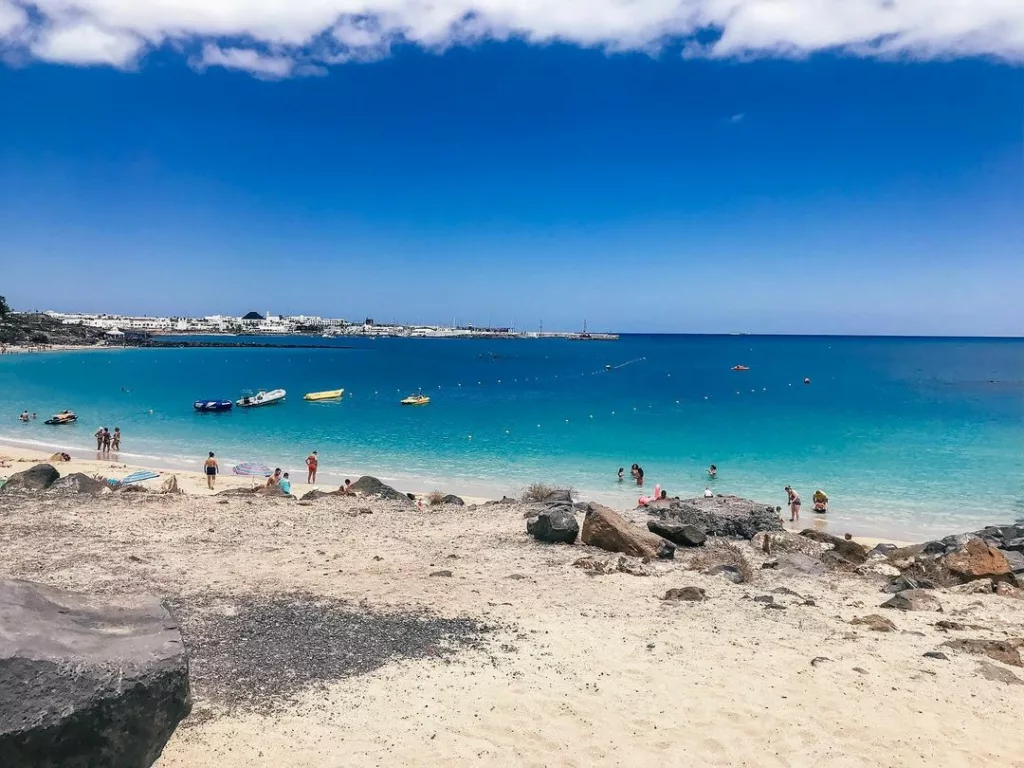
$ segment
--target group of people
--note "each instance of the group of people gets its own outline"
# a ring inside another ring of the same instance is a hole
[[[787,503],[789,507],[791,516],[789,522],[799,522],[799,515],[802,503],[799,493],[792,486],[788,485],[784,488],[787,494]],[[826,493],[821,489],[817,489],[812,496],[813,508],[814,513],[825,514],[828,510],[829,499]]]
[[[279,466],[268,476],[265,487],[269,488],[277,487],[287,494],[291,494],[291,487],[290,472],[284,472]],[[214,451],[210,451],[204,463],[204,473],[206,477],[209,490],[215,490],[216,476],[221,472]],[[318,451],[313,450],[305,461],[307,468],[307,484],[315,484],[319,465]],[[351,480],[347,478],[339,489],[342,495],[351,495]]]
[[[103,454],[107,454],[111,452],[119,452],[121,443],[121,432],[119,427],[115,427],[112,433],[107,426],[99,428],[94,434],[97,442],[97,451]]]
[[[644,482],[644,471],[642,467],[636,463],[631,465],[630,474],[635,481],[637,486],[643,486]],[[624,477],[624,468],[620,467],[617,473],[618,481],[623,483]]]
[[[29,411],[25,410],[19,415],[19,420],[24,423],[27,423],[31,420],[37,419],[37,414],[33,412],[30,416]]]

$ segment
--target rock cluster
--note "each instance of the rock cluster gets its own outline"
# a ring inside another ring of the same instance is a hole
[[[782,521],[774,506],[729,495],[721,495],[711,498],[697,498],[685,500],[670,500],[667,505],[659,504],[649,509],[650,514],[658,516],[663,521],[696,526],[708,536],[751,539],[760,531],[783,531]]]

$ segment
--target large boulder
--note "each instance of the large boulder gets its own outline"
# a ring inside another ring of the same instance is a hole
[[[761,531],[754,535],[750,542],[752,548],[769,556],[781,553],[797,553],[819,559],[831,546],[788,531]]]
[[[571,507],[554,506],[541,512],[527,521],[527,532],[542,542],[574,544],[580,529]]]
[[[1024,573],[1024,553],[1016,551],[1003,550],[999,550],[1006,559],[1010,567],[1014,573]]]
[[[157,600],[115,601],[107,597],[83,595],[24,581],[0,580],[0,735],[0,766],[7,768],[86,768],[103,767],[146,768],[154,763],[180,720],[188,715],[191,705],[186,652],[176,622]]]
[[[679,523],[658,519],[648,521],[647,526],[649,531],[681,547],[698,547],[703,545],[707,539],[706,534],[700,529],[693,525]]]
[[[541,501],[547,504],[573,504],[570,490],[553,490],[543,499]]]
[[[440,503],[443,505],[455,506],[460,507],[465,506],[465,502],[460,496],[449,494],[444,496]]]
[[[99,495],[110,491],[110,486],[106,483],[81,473],[72,473],[57,480],[47,489],[49,493],[65,495]]]
[[[350,492],[365,497],[377,497],[385,500],[412,503],[408,496],[387,485],[375,477],[369,476],[363,476],[350,485]]]
[[[835,552],[845,560],[856,565],[863,564],[867,558],[867,549],[859,543],[813,529],[805,529],[799,534],[804,537],[821,543],[830,544]]]
[[[60,472],[50,464],[38,464],[24,471],[12,474],[0,490],[5,491],[21,490],[26,491],[39,491],[46,490],[60,478]]]
[[[710,498],[699,498],[670,501],[667,508],[660,506],[650,511],[665,520],[685,524],[695,525],[710,536],[750,539],[760,531],[778,531],[783,529],[782,520],[773,506],[730,495],[721,495]]]
[[[670,558],[674,556],[675,545],[650,532],[639,529],[632,525],[614,510],[596,503],[590,503],[585,516],[582,531],[582,542],[612,552],[617,552],[636,557],[663,558]]]
[[[964,544],[962,549],[948,553],[943,559],[944,566],[963,581],[987,578],[995,580],[1007,579],[1013,572],[1007,559],[999,550],[986,543],[979,538],[971,538]]]

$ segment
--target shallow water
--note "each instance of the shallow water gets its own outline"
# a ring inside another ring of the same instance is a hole
[[[224,465],[253,458],[291,470],[295,480],[304,480],[303,458],[313,448],[321,452],[321,484],[364,473],[386,476],[417,490],[440,488],[473,495],[512,494],[534,480],[572,486],[590,497],[624,507],[659,483],[673,495],[699,495],[707,484],[706,467],[714,462],[720,470],[711,488],[785,505],[784,485],[796,486],[805,500],[804,520],[811,523],[810,497],[815,488],[825,488],[832,501],[829,525],[854,532],[919,537],[1017,518],[1024,514],[1024,340],[724,336],[625,336],[617,342],[361,339],[338,341],[275,338],[276,342],[333,343],[332,349],[189,349],[85,351],[0,356],[0,438],[89,454],[97,426],[122,427],[124,460],[165,462],[196,468],[207,450],[216,450]],[[287,388],[285,404],[220,414],[196,414],[190,406],[195,398],[237,398],[244,389]],[[47,427],[41,419],[65,407],[78,411],[80,422],[71,427]],[[343,401],[307,404],[304,392],[346,387]],[[419,389],[433,398],[426,407],[400,407],[397,400]],[[648,483],[639,491],[627,476],[633,461],[644,466]],[[38,412],[40,419],[25,426],[16,421],[22,409]],[[627,482],[616,483],[617,467],[626,467]],[[730,371],[735,364],[751,366],[748,372]]]

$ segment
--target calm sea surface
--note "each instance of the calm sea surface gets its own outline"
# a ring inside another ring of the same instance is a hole
[[[549,481],[621,507],[635,503],[639,490],[628,482],[628,467],[636,461],[646,469],[648,492],[659,482],[673,495],[700,495],[710,462],[720,467],[713,489],[784,505],[783,485],[792,484],[803,495],[808,522],[811,492],[823,487],[833,501],[828,524],[835,529],[917,537],[1019,518],[1024,514],[1024,340],[885,339],[881,338],[626,336],[617,342],[361,339],[338,341],[333,349],[194,349],[85,351],[0,356],[0,438],[88,455],[97,426],[121,427],[125,461],[159,461],[196,469],[208,449],[216,451],[224,466],[250,458],[286,468],[304,480],[303,459],[314,448],[322,455],[321,486],[366,472],[386,477],[411,490],[441,489],[470,495],[513,494],[532,481]],[[238,398],[243,390],[287,388],[285,404],[222,414],[196,414],[191,403],[198,398]],[[73,427],[46,427],[43,418],[66,407],[77,411],[81,420]],[[347,390],[341,402],[306,403],[303,393],[341,387]],[[433,400],[426,408],[400,407],[397,400],[420,389]],[[23,426],[16,419],[23,408],[40,413],[39,420]],[[627,483],[616,483],[617,467],[627,467]],[[736,363],[751,367],[746,373],[730,371]],[[271,341],[310,343],[309,337]]]

